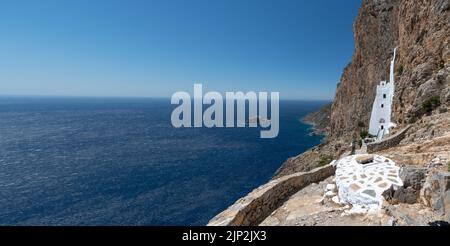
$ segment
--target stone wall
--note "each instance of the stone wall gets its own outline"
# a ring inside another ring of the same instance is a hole
[[[367,152],[370,153],[374,153],[383,150],[391,148],[396,146],[403,140],[405,136],[407,131],[409,130],[410,126],[408,126],[397,133],[379,142],[371,143],[367,145]]]
[[[279,178],[271,181],[265,185],[261,186],[253,191],[245,197],[240,199],[234,204],[211,220],[208,224],[208,226],[254,226],[259,224],[276,209],[280,206],[292,195],[310,184],[322,181],[331,176],[335,173],[335,167],[334,162],[326,166],[320,167],[308,172],[297,173]]]

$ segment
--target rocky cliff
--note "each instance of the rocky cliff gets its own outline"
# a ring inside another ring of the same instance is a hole
[[[330,103],[329,103],[319,110],[311,113],[302,118],[302,122],[312,125],[314,128],[314,133],[317,134],[326,134],[330,130],[329,128],[330,124],[331,108],[332,104]]]
[[[398,58],[396,62],[396,87],[393,114],[394,119],[399,125],[414,121],[423,114],[422,105],[425,101],[434,97],[438,98],[441,105],[448,105],[450,98],[449,84],[444,82],[445,76],[438,76],[440,71],[448,77],[448,72],[444,71],[449,66],[450,58],[449,42],[450,24],[449,13],[450,4],[448,0],[364,0],[358,16],[354,24],[355,50],[351,63],[344,71],[332,107],[331,122],[329,134],[333,137],[347,136],[357,130],[360,122],[368,124],[372,105],[375,95],[375,88],[379,81],[387,79],[390,59],[394,48],[398,47]]]
[[[355,43],[355,50],[351,62],[345,69],[338,85],[335,98],[331,106],[329,126],[319,126],[326,131],[328,137],[325,143],[299,156],[289,159],[276,174],[277,177],[295,172],[308,170],[331,158],[336,158],[348,151],[352,139],[359,139],[362,132],[367,130],[374,98],[376,85],[382,80],[388,80],[389,64],[394,47],[398,47],[398,54],[395,69],[395,92],[393,108],[393,119],[398,125],[397,129],[401,129],[407,125],[415,125],[415,128],[421,129],[421,125],[429,129],[430,134],[434,132],[449,132],[449,129],[440,129],[443,124],[427,124],[425,118],[431,115],[442,118],[448,117],[448,108],[450,104],[450,50],[449,46],[450,30],[450,0],[364,0],[353,26]],[[316,114],[312,119],[321,119]],[[413,142],[415,138],[406,138],[411,140]]]
[[[354,25],[355,50],[351,62],[345,69],[339,83],[333,103],[320,110],[305,117],[303,121],[314,125],[318,132],[323,132],[328,136],[323,143],[295,157],[288,159],[276,173],[273,180],[257,189],[217,216],[211,223],[244,221],[239,225],[253,224],[242,218],[249,218],[257,224],[262,221],[261,225],[438,225],[450,222],[450,112],[450,52],[449,48],[450,28],[450,0],[364,0]],[[331,161],[354,153],[367,158],[367,152],[382,155],[393,160],[402,170],[400,175],[404,185],[395,190],[391,189],[385,192],[381,212],[374,217],[343,216],[345,208],[339,201],[339,197],[332,193],[331,203],[327,194],[334,189],[334,179],[327,170],[335,163]],[[392,52],[397,46],[398,52],[395,69],[395,88],[392,117],[398,126],[383,141],[357,145],[355,140],[362,140],[367,132],[377,84],[382,80],[387,80]],[[307,175],[319,174],[328,179],[320,182]]]

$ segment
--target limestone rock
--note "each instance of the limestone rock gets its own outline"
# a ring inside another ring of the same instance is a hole
[[[333,191],[327,191],[324,196],[328,198],[330,198],[336,195]]]
[[[320,129],[325,129],[327,138],[323,144],[285,162],[278,171],[276,177],[290,174],[301,171],[307,171],[317,166],[321,157],[326,156],[333,156],[336,160],[343,154],[350,150],[349,145],[351,141],[360,137],[360,133],[367,130],[372,106],[375,96],[376,85],[382,80],[386,80],[393,49],[398,46],[395,73],[395,89],[392,116],[393,122],[401,129],[408,125],[413,124],[413,128],[409,130],[405,139],[401,143],[408,143],[434,139],[448,132],[448,125],[438,126],[432,122],[428,125],[422,122],[428,114],[434,116],[446,111],[450,111],[450,45],[449,47],[450,19],[449,0],[420,1],[400,0],[363,0],[357,17],[353,27],[354,31],[355,49],[351,62],[344,70],[336,90],[336,94],[330,109],[324,110],[310,118],[323,119],[330,123],[321,124]],[[430,160],[428,155],[419,155],[414,156],[402,155],[399,159],[407,162],[421,165]],[[424,103],[432,97],[439,98],[440,106],[424,114]],[[450,116],[443,114],[443,118]]]
[[[405,205],[391,205],[385,209],[388,214],[393,217],[396,225],[403,226],[422,226],[429,225],[430,222],[435,221],[435,219],[430,211],[423,210],[418,204],[413,205],[409,205],[403,204]]]
[[[421,198],[425,205],[429,206],[436,211],[441,214],[445,217],[447,221],[450,221],[450,177],[450,173],[446,172],[439,172],[432,175],[430,175],[427,179],[421,192]]]
[[[424,168],[415,168],[407,167],[401,169],[400,173],[400,177],[403,181],[404,185],[395,190],[391,189],[387,191],[383,194],[386,200],[390,200],[394,203],[402,203],[413,204],[418,202],[420,196],[420,192],[425,182],[426,177],[428,170]]]
[[[372,155],[361,155],[355,158],[355,160],[360,164],[365,164],[373,162],[374,158],[374,156]]]
[[[334,184],[327,184],[326,186],[326,190],[329,191],[335,191],[336,189],[336,185]]]
[[[332,201],[336,204],[340,204],[340,201],[338,196],[334,196],[333,198],[332,196]]]
[[[330,124],[331,107],[331,103],[329,103],[319,110],[320,111],[313,112],[309,114],[302,118],[302,121],[313,126],[314,133],[317,134],[322,134],[327,132]]]
[[[402,187],[400,188],[394,192],[393,197],[394,200],[399,202],[402,203],[413,204],[417,202],[418,198],[418,194],[419,192],[411,187],[404,188]]]
[[[349,141],[354,134],[359,135],[359,121],[368,124],[372,105],[375,95],[375,87],[378,82],[386,79],[389,61],[393,48],[398,47],[398,59],[396,63],[396,88],[393,106],[393,116],[399,125],[407,123],[415,111],[419,111],[421,104],[428,96],[439,95],[443,103],[449,105],[446,98],[450,98],[449,88],[446,84],[447,77],[443,75],[437,76],[440,70],[448,69],[450,65],[450,53],[448,43],[448,33],[450,33],[448,0],[418,2],[406,0],[364,0],[357,18],[354,24],[355,50],[351,63],[346,67],[337,88],[335,99],[332,106],[329,135],[330,139],[346,137]]]

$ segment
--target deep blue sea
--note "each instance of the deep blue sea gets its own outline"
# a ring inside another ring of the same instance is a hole
[[[204,225],[215,215],[252,190],[270,179],[274,173],[287,158],[298,154],[319,143],[322,137],[308,135],[311,129],[298,121],[302,116],[321,107],[326,102],[282,101],[280,105],[280,133],[276,139],[259,139],[260,129],[252,128],[194,128],[176,129],[171,126],[170,117],[174,106],[166,99],[60,98],[2,97],[0,101],[0,225]]]

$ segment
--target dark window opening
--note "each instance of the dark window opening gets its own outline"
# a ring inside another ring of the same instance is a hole
[[[383,124],[381,127],[381,130],[385,129],[384,128]]]
[[[381,108],[384,108],[384,104],[381,104]]]
[[[383,98],[386,99],[386,94],[383,94]]]

